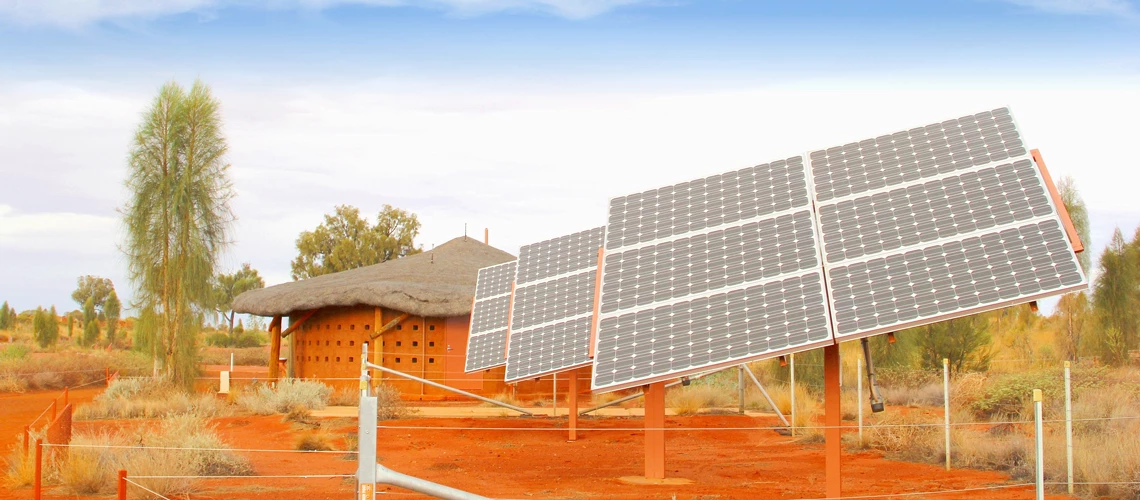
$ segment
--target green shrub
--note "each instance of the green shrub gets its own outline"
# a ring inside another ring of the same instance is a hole
[[[1063,397],[1063,379],[1058,370],[1043,370],[1031,372],[1009,374],[995,379],[993,382],[970,407],[979,418],[990,418],[996,416],[1020,417],[1032,398],[1033,389],[1041,389],[1047,399],[1051,399]]]
[[[233,347],[243,348],[258,347],[266,344],[266,340],[265,337],[257,332],[246,332],[237,337],[236,343]]]
[[[210,346],[219,347],[228,347],[230,343],[230,338],[227,334],[218,332],[219,333],[213,333],[207,336],[205,340],[206,344]]]
[[[0,359],[7,360],[21,360],[26,358],[30,351],[27,345],[23,343],[13,343],[0,350]]]

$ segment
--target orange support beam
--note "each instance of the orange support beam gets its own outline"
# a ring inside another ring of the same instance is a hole
[[[579,369],[568,371],[568,393],[567,397],[569,434],[568,441],[576,441],[577,437],[576,431],[579,411],[578,402],[578,389]]]
[[[824,347],[824,380],[825,460],[826,498],[841,498],[841,422],[840,354],[839,345],[833,344]]]
[[[649,385],[645,392],[645,415],[644,419],[645,427],[645,443],[646,447],[645,464],[645,478],[650,479],[665,479],[665,382],[657,382]]]
[[[269,330],[271,346],[269,364],[269,379],[272,381],[278,381],[280,374],[279,364],[281,341],[281,332],[282,316],[275,316],[269,325]]]
[[[1059,193],[1047,169],[1042,156],[1039,150],[1033,148],[1031,155],[1041,174],[1063,224],[1066,234],[1072,245],[1075,253],[1080,253],[1084,251],[1084,246]]]
[[[593,359],[595,355],[595,346],[597,335],[599,311],[600,309],[600,299],[602,280],[602,275],[604,260],[604,247],[598,248],[598,260],[595,281],[595,286],[593,308],[593,313],[590,326],[590,339],[588,347],[588,358]]]

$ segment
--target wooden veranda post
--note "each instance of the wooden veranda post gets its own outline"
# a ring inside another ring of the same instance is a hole
[[[841,498],[841,492],[841,395],[839,381],[840,364],[839,345],[833,344],[824,347],[824,383],[825,395],[824,399],[825,425],[825,462],[826,498]]]
[[[282,316],[274,316],[269,326],[269,330],[271,346],[269,364],[269,379],[274,382],[278,380],[280,375],[279,364],[281,341],[281,332]]]

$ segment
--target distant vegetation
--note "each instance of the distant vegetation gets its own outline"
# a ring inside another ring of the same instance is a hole
[[[374,225],[361,215],[358,208],[346,205],[336,206],[334,214],[325,215],[325,221],[312,231],[301,232],[296,242],[298,257],[292,261],[292,278],[298,280],[352,269],[379,263],[420,252],[413,240],[418,234],[421,226],[417,216],[413,213],[387,205],[383,206]]]

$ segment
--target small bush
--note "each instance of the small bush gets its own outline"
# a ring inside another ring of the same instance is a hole
[[[209,347],[203,347],[199,353],[199,362],[204,365],[219,365],[228,366],[231,359],[231,354],[233,354],[235,366],[267,366],[269,353],[268,347],[247,347],[243,348]]]
[[[34,478],[34,457],[25,456],[21,443],[12,446],[7,461],[8,466],[5,483],[12,488],[27,486],[33,484]]]
[[[27,345],[21,342],[22,343],[12,343],[0,349],[0,360],[21,360],[27,357],[31,350]]]
[[[411,415],[412,411],[404,404],[399,390],[393,386],[385,384],[381,384],[376,387],[375,393],[377,398],[378,414],[378,420],[383,421],[405,418]]]
[[[1003,376],[997,379],[984,390],[981,397],[974,402],[971,407],[978,418],[990,418],[996,416],[1003,416],[1019,419],[1031,398],[1034,389],[1042,389],[1047,399],[1054,399],[1063,394],[1063,380],[1056,370],[1021,373],[1016,373]]]
[[[303,408],[311,410],[323,409],[327,406],[332,390],[329,386],[319,382],[290,379],[279,381],[275,389],[267,385],[260,385],[256,390],[242,393],[238,398],[238,404],[247,410],[260,415],[267,415],[277,413],[287,413],[295,408]]]
[[[0,378],[0,393],[21,393],[26,391],[28,387],[27,381],[22,378],[20,378],[10,375],[2,375]]]
[[[295,439],[294,449],[302,451],[329,451],[333,450],[331,440],[328,435],[322,432],[316,432],[311,431],[302,433]]]
[[[227,334],[218,332],[208,335],[205,340],[206,344],[210,346],[217,347],[225,347],[229,346],[230,342],[230,338]]]
[[[687,386],[674,387],[666,393],[666,406],[673,409],[679,415],[690,415],[698,413],[702,409],[730,406],[736,404],[737,388],[715,385],[703,384],[698,382],[694,382]]]

